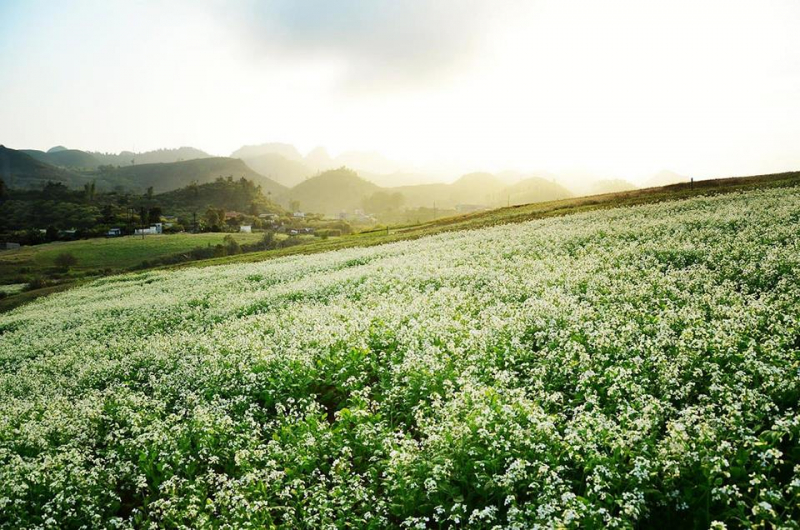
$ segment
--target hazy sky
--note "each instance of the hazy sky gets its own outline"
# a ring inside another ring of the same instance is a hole
[[[242,145],[275,141],[293,143],[304,151],[323,144],[334,154],[346,150],[374,150],[421,167],[538,170],[582,169],[636,180],[664,168],[694,176],[745,174],[800,168],[800,1],[680,1],[484,1],[344,0],[216,1],[72,1],[0,0],[0,142],[14,148],[46,148],[58,144],[80,149],[114,151],[191,145],[224,156]]]

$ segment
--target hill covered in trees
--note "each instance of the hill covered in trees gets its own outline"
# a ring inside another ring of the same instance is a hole
[[[138,164],[167,163],[210,157],[208,153],[192,147],[182,147],[174,149],[161,149],[145,152],[136,153],[128,151],[123,151],[119,153],[112,153],[92,152],[73,149],[69,149],[63,146],[57,146],[45,151],[30,149],[20,150],[42,162],[55,166],[80,170],[95,169],[103,165],[126,166]]]
[[[98,190],[141,193],[152,187],[154,193],[161,193],[185,187],[193,183],[203,184],[215,181],[219,177],[245,178],[260,186],[266,195],[277,195],[285,192],[286,188],[274,181],[254,171],[238,159],[219,157],[198,158],[184,161],[116,166],[105,164],[89,169],[82,165],[80,170],[57,166],[42,160],[59,161],[64,164],[83,164],[91,155],[81,151],[62,149],[50,152],[14,150],[0,146],[0,177],[10,189],[41,189],[48,182],[57,182],[74,189],[80,189],[87,184],[93,182]]]
[[[250,180],[243,178],[237,179],[220,177],[212,182],[203,184],[193,183],[185,187],[154,196],[152,201],[158,204],[161,209],[171,215],[190,217],[193,213],[202,214],[209,208],[235,211],[256,216],[262,213],[279,213],[284,210],[265,195],[261,186]]]
[[[53,166],[38,159],[25,152],[12,149],[0,145],[0,176],[9,188],[40,188],[48,182],[59,182],[71,187],[79,187],[92,179],[70,170]]]
[[[282,202],[291,206],[294,202],[297,209],[331,215],[335,215],[344,210],[353,210],[363,208],[363,200],[382,188],[361,178],[355,171],[345,168],[334,170],[328,171],[304,181],[287,191],[282,197]]]
[[[238,159],[218,157],[169,163],[141,164],[116,168],[106,167],[99,169],[95,174],[98,182],[134,190],[145,190],[152,186],[155,193],[162,193],[188,186],[193,183],[202,184],[215,181],[219,177],[231,177],[235,180],[244,178],[260,185],[266,194],[278,194],[285,191],[285,187],[251,169]]]

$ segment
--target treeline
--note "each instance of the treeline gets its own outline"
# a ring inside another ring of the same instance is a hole
[[[97,190],[94,183],[88,183],[81,189],[71,189],[59,182],[48,182],[40,189],[10,189],[0,179],[0,241],[10,241],[27,244],[105,236],[111,228],[118,228],[122,234],[132,234],[137,228],[164,221],[166,232],[197,231],[238,231],[241,224],[248,224],[260,229],[265,222],[258,217],[263,214],[286,215],[285,211],[264,195],[260,186],[244,178],[238,179],[220,177],[216,181],[202,185],[194,184],[182,189],[162,194],[154,194],[151,187],[143,195],[119,191],[103,192]],[[214,221],[210,222],[209,210],[214,212]]]

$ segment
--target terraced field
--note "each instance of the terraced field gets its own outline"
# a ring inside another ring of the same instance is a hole
[[[686,199],[436,235],[412,241],[258,262],[107,277],[0,315],[0,528],[38,527],[305,528],[335,527],[674,528],[762,526],[797,528],[800,510],[800,190],[785,188]]]

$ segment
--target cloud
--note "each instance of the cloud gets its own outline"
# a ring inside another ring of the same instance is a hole
[[[309,0],[272,0],[248,4],[246,8],[238,11],[239,27],[244,29],[258,53],[298,60],[311,57],[339,61],[345,66],[345,82],[349,85],[376,85],[428,81],[463,66],[473,56],[486,32],[489,3],[481,0],[440,1],[408,0],[404,1],[368,0],[313,1]]]

